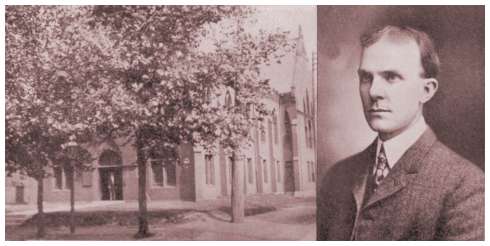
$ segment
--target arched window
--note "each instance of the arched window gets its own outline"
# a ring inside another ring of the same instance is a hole
[[[272,115],[273,119],[274,137],[274,143],[277,144],[278,142],[278,128],[277,115],[275,111],[275,110],[274,108]]]
[[[215,177],[214,160],[213,155],[209,154],[206,154],[205,157],[205,181],[207,185],[215,185]]]
[[[263,160],[263,174],[264,178],[263,176],[264,183],[268,183],[268,173],[267,166],[267,162],[264,158]]]
[[[285,128],[285,135],[290,136],[292,134],[292,130],[291,128],[292,126],[290,118],[288,113],[286,110],[285,114],[285,118],[284,122]]]

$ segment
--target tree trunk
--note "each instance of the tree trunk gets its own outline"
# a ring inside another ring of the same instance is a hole
[[[74,195],[75,190],[74,177],[75,179],[74,171],[74,167],[73,163],[70,163],[71,166],[69,167],[71,171],[71,175],[70,186],[71,186],[70,193],[70,233],[73,234],[75,233],[75,193]]]
[[[138,134],[136,141],[137,154],[138,176],[138,198],[139,216],[138,214],[139,228],[137,234],[134,236],[137,238],[142,238],[151,236],[149,229],[147,210],[146,187],[146,159],[144,151],[144,145],[142,137]]]
[[[245,203],[243,188],[243,182],[242,184],[243,179],[242,172],[243,172],[242,167],[239,162],[237,158],[236,152],[237,151],[233,150],[231,159],[232,163],[232,191],[231,195],[232,213],[232,223],[240,223],[244,221]]]
[[[43,202],[43,177],[38,177],[37,180],[38,185],[37,192],[37,207],[38,211],[37,226],[37,238],[43,238],[46,234],[44,222]]]

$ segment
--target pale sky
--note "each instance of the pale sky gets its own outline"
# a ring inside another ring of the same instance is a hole
[[[261,29],[274,31],[278,28],[286,31],[290,31],[290,37],[295,39],[298,35],[299,24],[301,25],[304,39],[304,44],[311,67],[311,60],[312,52],[316,51],[317,43],[316,29],[317,30],[316,6],[256,6],[257,12],[255,15],[257,22],[255,26],[249,27],[252,29]],[[271,79],[271,86],[279,92],[285,92],[290,91],[291,87],[294,62],[293,56],[283,59],[282,64],[275,64],[270,67],[266,67],[262,72],[266,77]]]
[[[274,30],[277,28],[284,30],[290,31],[292,37],[296,37],[298,33],[298,26],[301,25],[305,41],[305,47],[308,55],[311,59],[311,53],[316,50],[316,40],[317,42],[316,31],[317,20],[316,15],[316,6],[254,6],[257,10],[256,19],[257,17],[257,27],[267,30]]]
[[[298,36],[300,25],[302,29],[304,43],[309,62],[311,67],[311,62],[312,52],[316,51],[316,43],[317,39],[316,32],[317,29],[316,6],[253,6],[256,11],[250,18],[250,21],[244,23],[245,32],[253,34],[260,30],[264,30],[268,32],[283,31],[289,31],[289,36],[293,42]],[[261,69],[262,77],[269,79],[273,88],[280,92],[286,92],[290,91],[292,83],[294,63],[294,50],[290,55],[281,59],[282,64],[273,64],[270,66],[266,66]],[[208,27],[212,35],[219,38],[221,29],[233,29],[235,25],[234,22],[228,22],[225,20],[219,25],[210,25]],[[200,48],[205,50],[209,49],[213,49],[213,43],[212,39],[207,40],[205,38],[201,43]]]

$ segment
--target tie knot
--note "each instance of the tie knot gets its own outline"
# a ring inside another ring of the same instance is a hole
[[[374,171],[374,175],[375,187],[376,187],[380,184],[383,179],[383,178],[387,176],[390,170],[389,169],[388,163],[383,145],[381,145],[380,150],[378,154],[377,160],[376,167]]]
[[[387,159],[383,144],[382,144],[380,148],[380,150],[378,154],[378,166],[381,165],[386,165],[387,163]]]

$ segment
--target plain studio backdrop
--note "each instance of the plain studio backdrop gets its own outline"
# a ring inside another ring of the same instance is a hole
[[[359,96],[357,71],[360,53],[359,37],[364,30],[375,25],[408,25],[427,32],[433,39],[441,61],[440,73],[438,77],[439,87],[435,97],[425,106],[424,113],[427,123],[434,129],[440,140],[453,150],[484,169],[484,6],[318,6],[318,50],[319,54],[318,83],[318,169],[321,174],[338,161],[362,150],[372,142],[376,135],[368,126],[363,115],[361,101]]]

